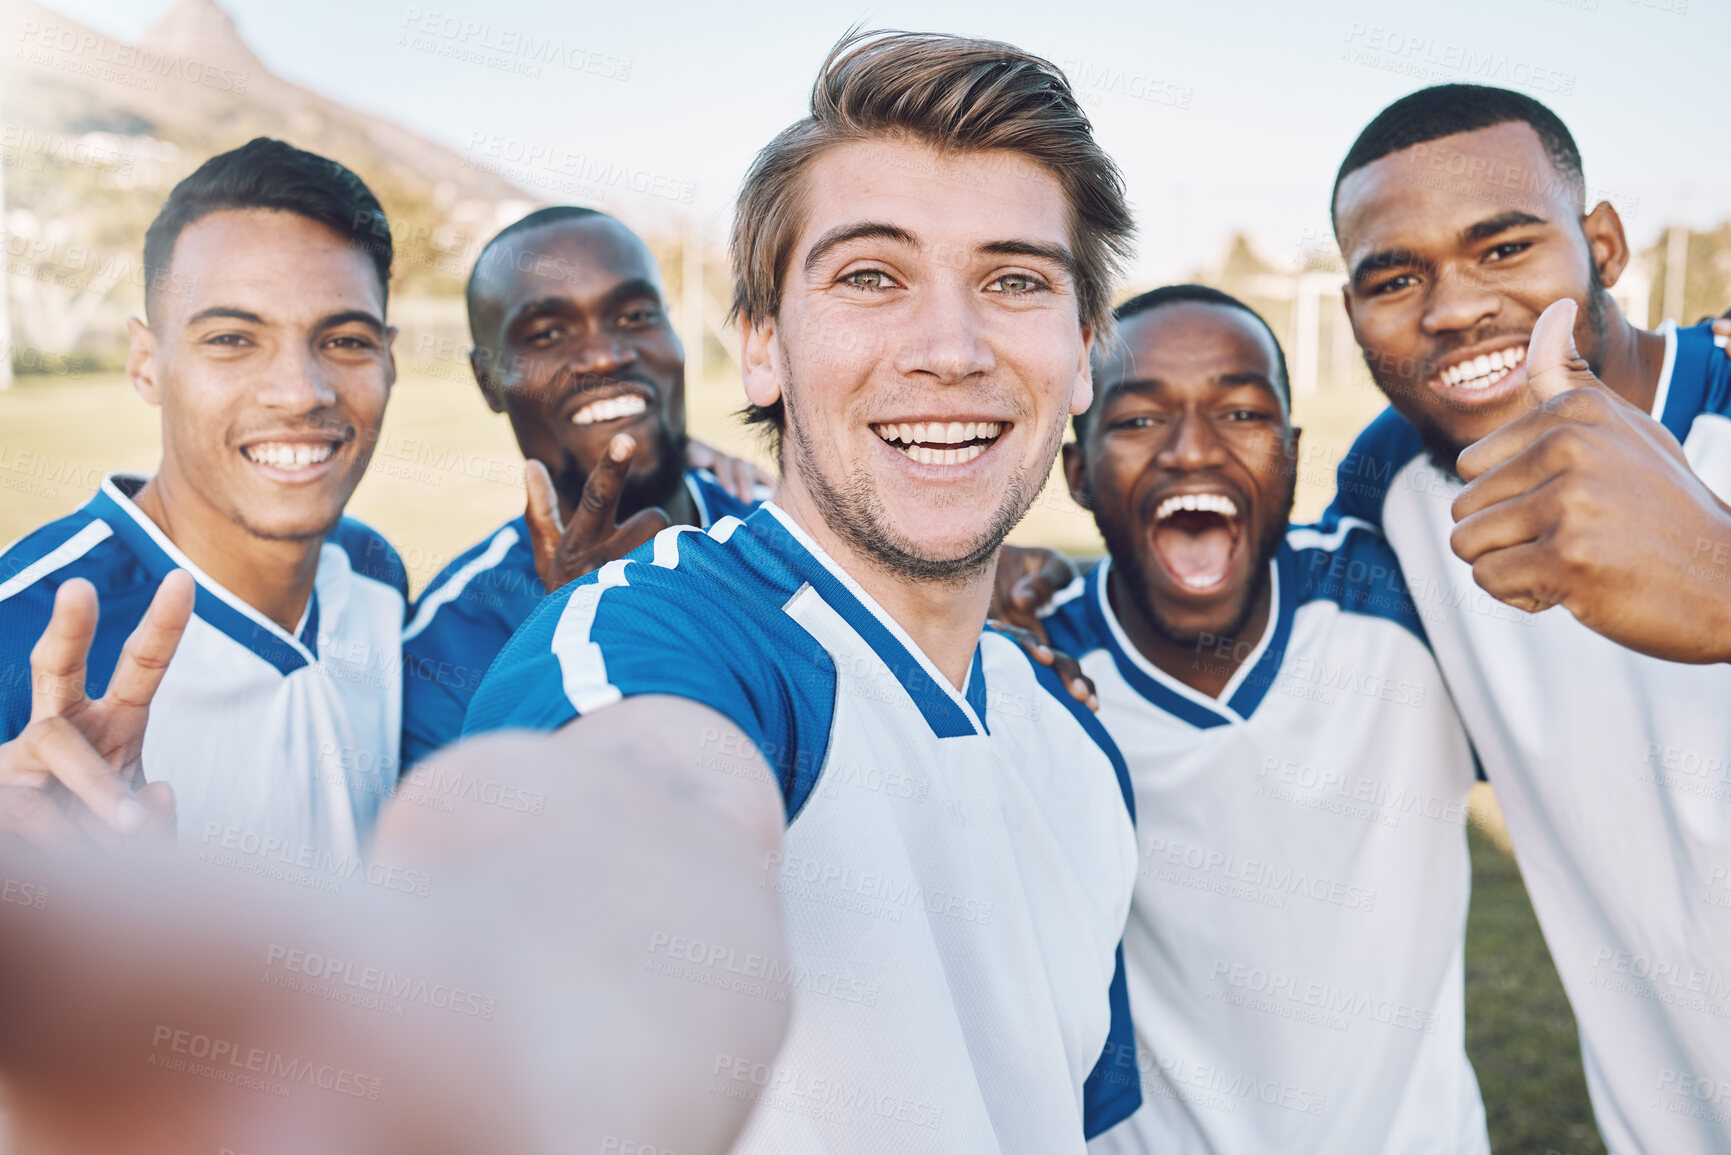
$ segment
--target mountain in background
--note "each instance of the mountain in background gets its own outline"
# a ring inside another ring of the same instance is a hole
[[[24,373],[113,364],[124,345],[124,316],[141,310],[143,278],[140,259],[144,231],[173,185],[205,159],[263,134],[336,159],[358,173],[382,200],[396,244],[392,294],[447,295],[458,291],[479,243],[540,200],[449,149],[395,124],[352,109],[273,75],[242,39],[231,17],[213,0],[180,0],[135,46],[108,37],[29,0],[0,0],[5,60],[0,67],[0,135],[14,364]]]

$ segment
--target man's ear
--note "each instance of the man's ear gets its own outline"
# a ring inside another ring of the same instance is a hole
[[[1619,215],[1609,202],[1601,201],[1582,220],[1582,229],[1589,246],[1589,256],[1598,270],[1600,279],[1607,288],[1614,286],[1630,262],[1631,254]]]
[[[492,376],[488,351],[477,347],[470,350],[469,361],[473,374],[484,397],[491,410],[496,413],[504,412],[505,405],[502,391]]]
[[[161,405],[162,401],[157,376],[157,353],[156,336],[145,322],[136,317],[129,317],[127,322],[129,335],[129,347],[126,362],[127,377],[143,400],[152,405]]]
[[[1086,478],[1086,467],[1085,452],[1082,446],[1072,440],[1064,444],[1061,451],[1063,471],[1070,494],[1077,504],[1086,509],[1092,509]]]
[[[1092,375],[1092,359],[1094,330],[1091,325],[1083,324],[1081,328],[1082,344],[1076,381],[1073,387],[1069,412],[1072,416],[1086,411],[1092,403],[1094,393]]]
[[[775,337],[775,317],[748,320],[741,317],[741,360],[744,389],[749,403],[760,408],[766,408],[781,398],[785,367],[780,364],[780,349]]]

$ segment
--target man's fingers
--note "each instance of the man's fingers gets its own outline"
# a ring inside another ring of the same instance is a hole
[[[8,785],[0,787],[0,831],[21,837],[42,850],[57,851],[88,843],[78,828],[64,812],[51,793],[38,787]]]
[[[32,722],[18,737],[28,763],[50,773],[109,828],[123,834],[130,834],[147,826],[150,816],[114,768],[89,743],[85,737],[72,723],[61,717],[50,717]]]
[[[143,837],[172,846],[177,833],[177,804],[172,787],[168,782],[158,781],[144,784],[133,795],[147,811],[150,820],[142,830]]]
[[[191,616],[195,600],[195,583],[187,571],[175,569],[163,579],[143,619],[127,640],[103,700],[117,706],[136,708],[147,708],[159,687]]]
[[[544,582],[554,563],[554,558],[563,534],[563,526],[560,516],[556,493],[548,471],[543,463],[531,458],[525,463],[525,481],[527,500],[525,515],[531,538],[531,548],[537,571]]]
[[[1461,519],[1450,535],[1450,545],[1454,554],[1470,564],[1488,553],[1539,540],[1555,522],[1552,482],[1547,481],[1530,490],[1492,504]]]
[[[1038,616],[1038,610],[1049,603],[1057,587],[1051,577],[1046,571],[1019,579],[1012,588],[1009,607],[1005,611],[1013,614],[1016,624],[1026,629],[1043,644],[1050,644],[1044,620]]]
[[[1714,335],[1714,344],[1723,351],[1727,357],[1731,357],[1731,309],[1712,322],[1711,329]]]
[[[50,622],[31,652],[32,698],[32,718],[56,716],[85,699],[86,659],[95,634],[99,612],[94,586],[83,578],[74,578],[63,583],[57,592]]]
[[[1073,698],[1093,711],[1098,712],[1099,704],[1094,684],[1082,670],[1079,661],[1067,654],[1060,651],[1053,651],[1053,668],[1063,681]]]
[[[617,516],[617,509],[635,449],[635,440],[628,434],[620,433],[612,438],[602,459],[586,480],[581,497],[563,536],[563,541],[569,545],[585,545],[599,540],[613,530]]]
[[[1485,591],[1502,602],[1529,613],[1538,613],[1558,603],[1557,596],[1544,577],[1555,568],[1540,545],[1527,543],[1482,554],[1472,565],[1474,580]]]
[[[1573,389],[1592,383],[1593,377],[1576,349],[1573,331],[1578,310],[1575,302],[1568,297],[1554,302],[1543,311],[1531,334],[1525,363],[1531,405],[1537,406]]]
[[[640,546],[671,525],[671,520],[665,512],[657,506],[640,511],[617,528],[613,546],[614,557],[621,557]]]

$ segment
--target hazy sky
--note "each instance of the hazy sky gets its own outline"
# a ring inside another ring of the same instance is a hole
[[[225,0],[244,37],[273,72],[403,125],[484,161],[536,151],[564,164],[640,171],[651,194],[613,189],[604,206],[629,217],[695,211],[719,235],[736,185],[755,150],[798,115],[824,51],[851,25],[951,31],[1003,38],[1055,60],[1071,75],[1107,147],[1124,168],[1142,227],[1137,280],[1167,279],[1215,261],[1233,230],[1249,230],[1271,257],[1294,259],[1303,246],[1326,243],[1326,201],[1336,166],[1361,126],[1391,99],[1429,83],[1462,79],[1522,89],[1551,105],[1571,127],[1584,153],[1588,183],[1623,208],[1636,243],[1645,245],[1673,218],[1704,225],[1731,217],[1731,152],[1720,124],[1731,46],[1731,0],[1149,0],[1127,3],[828,2],[596,4],[583,0],[442,0],[414,5],[376,0]],[[168,0],[51,0],[51,6],[107,34],[133,41],[167,10]],[[547,43],[573,68],[536,54]]]

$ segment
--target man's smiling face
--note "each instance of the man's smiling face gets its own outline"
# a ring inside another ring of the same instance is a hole
[[[145,397],[163,407],[164,471],[220,513],[258,537],[287,541],[321,537],[337,523],[373,452],[395,372],[390,346],[394,333],[384,323],[384,287],[370,258],[328,227],[290,212],[225,209],[186,225],[172,250],[172,284],[192,286],[187,292],[163,292],[153,303],[150,326],[134,321],[134,347],[149,350],[134,378]]]
[[[1584,358],[1598,371],[1605,349],[1606,286],[1613,284],[1623,268],[1621,227],[1608,203],[1583,218],[1579,187],[1560,173],[1536,132],[1523,121],[1512,121],[1419,144],[1369,163],[1341,181],[1334,216],[1348,273],[1344,302],[1373,376],[1394,407],[1420,431],[1440,464],[1527,410],[1524,358],[1531,329],[1544,308],[1559,298],[1573,298],[1579,306],[1575,340]]]
[[[472,320],[481,338],[473,366],[492,408],[508,413],[523,454],[546,465],[565,503],[574,505],[614,435],[629,432],[638,444],[621,501],[621,515],[667,500],[680,486],[685,464],[684,352],[666,312],[659,268],[645,244],[619,221],[600,215],[551,221],[505,239],[489,256],[477,281]]]
[[[783,494],[788,501],[808,500],[831,530],[880,567],[914,579],[961,580],[978,573],[1039,492],[1061,440],[1065,417],[1089,403],[1089,328],[1078,319],[1066,199],[1056,179],[1028,158],[1009,152],[943,154],[912,140],[877,139],[832,147],[810,166],[803,200],[806,216],[790,261],[779,314],[746,331],[747,391],[755,405],[786,401]]]
[[[1134,601],[1141,617],[1169,642],[1190,645],[1199,635],[1237,636],[1268,587],[1268,563],[1284,538],[1294,496],[1296,440],[1278,382],[1278,349],[1260,322],[1240,308],[1192,301],[1159,305],[1120,321],[1118,339],[1103,358],[1098,383],[1100,403],[1088,416],[1085,440],[1065,447],[1066,477],[1077,500],[1090,507],[1110,550],[1120,588]]]

